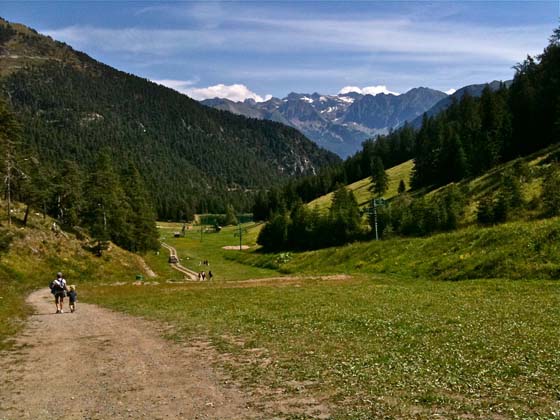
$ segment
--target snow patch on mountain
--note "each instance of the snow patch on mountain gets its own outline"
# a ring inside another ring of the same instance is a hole
[[[370,95],[375,96],[379,94],[385,94],[389,95],[389,94],[397,96],[401,93],[394,92],[389,90],[386,85],[377,85],[375,86],[367,86],[362,88],[355,86],[348,86],[344,87],[339,91],[339,95],[347,94],[353,92],[358,93],[364,95]]]

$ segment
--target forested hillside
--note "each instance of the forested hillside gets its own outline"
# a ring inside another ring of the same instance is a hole
[[[47,37],[42,36],[23,26],[0,21],[0,87],[23,126],[22,146],[38,157],[47,169],[56,171],[64,160],[76,161],[79,172],[88,173],[97,160],[100,149],[109,151],[111,162],[120,173],[133,161],[145,183],[160,218],[182,218],[196,211],[223,212],[228,201],[238,210],[244,210],[251,206],[252,196],[248,191],[277,185],[290,176],[312,174],[321,167],[338,161],[336,156],[319,148],[296,130],[277,123],[250,119],[205,107],[179,93],[141,78],[116,70]]]
[[[416,236],[451,230],[475,221],[482,225],[501,223],[516,218],[541,218],[560,214],[560,170],[555,145],[560,141],[560,81],[558,77],[560,66],[560,29],[556,29],[544,53],[534,58],[530,57],[516,67],[516,74],[509,88],[504,84],[497,89],[486,86],[478,99],[466,93],[444,111],[433,117],[425,116],[419,131],[408,125],[388,135],[365,142],[361,151],[340,165],[328,169],[317,176],[292,182],[278,192],[272,191],[266,196],[259,196],[255,208],[255,215],[271,219],[258,241],[265,247],[271,249],[315,248],[327,245],[337,245],[364,237],[368,232],[361,227],[358,204],[351,191],[346,191],[343,185],[367,177],[371,177],[371,191],[375,197],[382,197],[389,185],[385,169],[413,158],[414,166],[411,179],[412,195],[406,194],[407,183],[398,186],[399,196],[378,211],[378,219],[370,219],[371,228],[395,234]],[[336,189],[328,215],[324,216],[301,207],[301,201],[308,202],[320,192],[328,192]],[[492,176],[493,181],[480,192],[480,182],[475,178],[485,179],[498,164],[503,168]],[[534,159],[516,159],[538,151],[543,152]],[[430,191],[446,185],[435,194]],[[462,181],[459,188],[455,183]]]

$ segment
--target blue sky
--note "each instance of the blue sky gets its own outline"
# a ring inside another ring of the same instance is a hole
[[[445,91],[469,84],[512,78],[512,66],[526,57],[541,52],[554,28],[559,24],[559,1],[343,1],[162,2],[132,1],[110,2],[106,1],[12,2],[3,0],[0,15],[11,21],[23,23],[70,45],[113,67],[168,85],[197,98],[220,96],[238,100],[248,97],[261,100],[270,95],[281,97],[292,91],[297,92],[335,94],[343,88],[373,92],[387,91],[401,93],[420,85]]]

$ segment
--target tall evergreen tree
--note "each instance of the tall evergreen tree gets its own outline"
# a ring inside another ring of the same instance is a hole
[[[234,225],[238,223],[238,220],[236,215],[235,210],[231,204],[226,205],[226,212],[225,216],[224,225],[228,226],[229,225]]]
[[[133,241],[132,237],[134,233],[127,221],[127,217],[130,211],[129,205],[119,179],[111,163],[110,157],[107,151],[103,151],[99,155],[95,166],[86,184],[87,193],[83,219],[97,245],[97,250],[100,255],[110,240],[129,248]]]
[[[560,215],[560,169],[557,165],[553,165],[549,170],[543,183],[542,198],[545,216],[553,216]]]
[[[138,170],[134,164],[130,162],[122,177],[126,198],[128,214],[126,216],[126,223],[130,226],[131,234],[126,237],[130,240],[127,248],[133,251],[138,251],[143,252],[151,249],[155,249],[159,248],[158,233],[155,222],[156,218],[156,214],[148,192]]]
[[[53,170],[54,175],[51,183],[52,193],[52,212],[62,226],[71,228],[80,224],[80,215],[83,209],[84,202],[83,191],[83,175],[75,162],[68,160],[64,160],[57,165]]]
[[[0,100],[0,166],[4,181],[5,188],[4,195],[7,202],[7,214],[8,224],[11,224],[12,216],[11,212],[12,208],[11,204],[14,196],[14,187],[17,181],[22,175],[17,154],[17,147],[21,140],[21,127],[15,116],[4,101]]]
[[[329,213],[329,227],[331,234],[332,245],[342,244],[359,237],[362,232],[362,220],[358,204],[352,191],[348,190],[343,186],[335,191]]]
[[[389,183],[389,179],[387,174],[385,171],[383,163],[379,156],[375,156],[372,160],[371,165],[371,175],[373,186],[372,190],[376,196],[381,196],[387,191]]]

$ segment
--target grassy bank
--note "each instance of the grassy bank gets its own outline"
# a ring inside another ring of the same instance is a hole
[[[136,273],[143,273],[136,257],[114,246],[100,258],[95,256],[84,248],[86,244],[70,234],[56,234],[50,230],[51,220],[43,220],[40,216],[32,215],[27,227],[22,227],[18,222],[22,212],[21,208],[16,207],[12,228],[6,229],[13,237],[8,252],[0,256],[0,350],[10,347],[13,337],[22,327],[27,316],[31,313],[31,309],[25,303],[25,298],[31,291],[41,287],[46,287],[58,271],[62,271],[70,284],[77,284],[79,293],[83,284],[133,280]]]
[[[229,254],[228,258],[253,266],[275,268],[287,273],[311,273],[315,274],[336,273],[355,273],[368,274],[381,273],[409,277],[445,280],[458,280],[482,278],[496,278],[519,279],[527,278],[560,279],[560,217],[538,221],[508,223],[488,228],[471,227],[449,233],[439,234],[424,238],[395,238],[386,240],[356,243],[341,247],[308,252],[287,254],[235,253]]]

